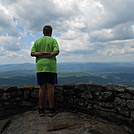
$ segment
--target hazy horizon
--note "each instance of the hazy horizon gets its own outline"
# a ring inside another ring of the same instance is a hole
[[[98,61],[94,62],[89,62],[91,61],[87,62],[83,62],[79,61],[81,62],[57,62],[57,64],[63,64],[61,63],[65,64],[63,63],[69,63],[73,64],[78,63],[134,63],[134,61],[108,61],[104,62],[102,61],[98,62],[100,61],[96,62]],[[4,64],[0,64],[1,65],[8,65],[21,64],[35,64],[36,66],[36,63],[35,62],[31,63],[33,62],[24,62],[22,63],[12,63]]]

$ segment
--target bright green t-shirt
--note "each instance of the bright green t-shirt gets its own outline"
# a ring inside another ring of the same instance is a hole
[[[37,40],[36,41],[33,46],[31,50],[31,52],[49,52],[58,51],[59,49],[58,43],[57,43],[56,39],[53,38],[48,36],[44,36],[42,37]],[[56,57],[54,56],[55,57],[47,58],[37,58],[36,56],[36,73],[43,72],[48,72],[57,73],[57,68]]]

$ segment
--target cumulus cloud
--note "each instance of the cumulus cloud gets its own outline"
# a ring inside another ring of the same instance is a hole
[[[123,57],[124,55],[128,56],[129,54],[133,55],[132,54],[134,55],[134,40],[128,39],[130,40],[122,40],[110,41],[103,43],[97,44],[101,46],[102,47],[98,47],[101,49],[98,49],[96,53],[100,54],[98,55],[113,56],[117,56],[121,55]]]
[[[37,2],[36,0],[30,1],[25,1],[21,0],[13,4],[12,5],[10,8],[13,12],[12,14],[17,17],[20,21],[20,24],[33,31],[40,31],[42,27],[45,24],[51,24],[55,25],[56,22],[58,24],[59,21],[63,21],[71,16],[76,13],[76,8],[74,8],[75,4],[73,1],[62,1],[62,2],[58,0],[49,0],[51,1],[45,0],[40,0]]]
[[[5,50],[12,51],[16,51],[20,50],[20,45],[21,47],[20,40],[21,38],[20,37],[6,36],[0,36],[0,43],[1,47]]]
[[[78,58],[82,61],[85,61],[84,57],[92,57],[96,60],[104,60],[99,58],[105,56],[121,56],[125,58],[126,55],[132,55],[134,51],[133,41],[134,35],[134,17],[132,14],[134,11],[133,4],[134,6],[134,1],[130,0],[125,1],[123,0],[114,0],[110,1],[106,0],[65,0],[67,1],[59,0],[38,0],[38,2],[35,0],[29,1],[31,0],[1,0],[0,8],[1,6],[0,13],[1,17],[0,26],[0,44],[2,44],[0,49],[3,49],[7,51],[20,51],[28,56],[29,51],[31,46],[31,42],[34,42],[38,36],[32,37],[26,33],[30,33],[34,36],[34,32],[38,32],[42,31],[42,27],[46,24],[50,24],[54,29],[54,33],[60,33],[59,36],[53,36],[58,40],[61,50],[61,55],[65,56],[67,62],[67,58],[71,60],[72,59]],[[20,42],[23,42],[23,48],[22,46]],[[29,47],[25,46],[29,44]],[[88,60],[92,60],[87,58],[86,58]]]
[[[134,16],[130,13],[134,12],[134,7],[133,9],[134,1],[130,0],[125,1],[123,0],[114,0],[110,1],[104,0],[100,0],[102,5],[103,5],[103,13],[100,18],[99,24],[96,25],[102,28],[111,28],[119,24],[129,22],[134,21]]]
[[[12,16],[10,16],[10,12],[1,4],[0,5],[0,14],[1,18],[0,23],[0,33],[3,34],[8,34],[14,36],[18,36],[19,34],[20,33],[16,30],[16,26],[13,20]]]
[[[91,36],[91,41],[93,42],[97,41],[96,42],[98,41],[99,42],[104,42],[114,40],[119,40],[132,39],[134,38],[134,34],[133,25],[132,23],[125,23],[117,25],[111,29],[106,29],[96,30],[92,32],[90,38]]]

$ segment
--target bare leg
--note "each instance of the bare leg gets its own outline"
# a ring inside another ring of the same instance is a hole
[[[49,108],[53,108],[54,106],[54,85],[52,84],[47,83],[47,87],[48,95],[49,104]]]
[[[47,87],[47,84],[44,84],[40,86],[39,93],[39,108],[44,108],[45,99]]]

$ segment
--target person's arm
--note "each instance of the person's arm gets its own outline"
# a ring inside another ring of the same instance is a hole
[[[41,52],[45,54],[40,55],[39,58],[50,58],[58,55],[59,53],[59,51],[55,51],[51,52]]]
[[[58,50],[59,51],[55,51],[51,52],[51,56],[54,57],[52,56],[57,56],[58,55],[60,51]]]
[[[31,52],[31,56],[34,56],[40,58],[50,58],[58,55],[59,53],[59,51],[55,51],[53,52]]]
[[[38,57],[39,57],[47,55],[51,55],[51,52],[31,52],[31,56]]]

